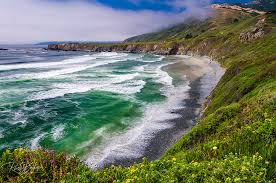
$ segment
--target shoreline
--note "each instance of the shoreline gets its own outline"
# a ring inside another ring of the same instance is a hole
[[[181,117],[169,120],[165,120],[160,123],[168,123],[174,127],[170,128],[164,129],[155,132],[154,136],[149,140],[145,147],[141,157],[133,158],[125,158],[115,159],[111,162],[104,162],[99,166],[95,169],[108,167],[112,165],[119,165],[124,167],[128,167],[136,163],[142,162],[143,158],[145,158],[151,161],[155,160],[163,156],[170,147],[175,143],[193,127],[196,123],[197,119],[201,117],[201,113],[204,109],[203,106],[206,99],[211,93],[213,89],[217,84],[220,79],[224,73],[224,71],[217,62],[213,61],[207,57],[176,56],[170,56],[170,60],[171,59],[177,62],[173,64],[170,64],[162,68],[164,70],[169,73],[176,73],[190,81],[189,86],[190,88],[188,92],[189,97],[185,99],[180,99],[182,104],[182,108],[177,110],[172,111],[171,113],[179,115]]]

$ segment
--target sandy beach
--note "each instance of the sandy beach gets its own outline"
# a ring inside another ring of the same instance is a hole
[[[195,125],[203,109],[203,104],[206,98],[211,92],[218,82],[224,73],[224,71],[217,62],[211,60],[207,57],[174,56],[170,56],[168,59],[176,62],[167,66],[161,69],[166,71],[170,74],[175,74],[181,77],[188,79],[190,88],[188,92],[189,97],[185,99],[179,98],[182,102],[183,107],[181,109],[171,112],[179,115],[181,117],[167,121],[163,122],[172,124],[172,128],[170,128],[158,131],[154,134],[154,137],[150,139],[146,146],[144,151],[143,156],[136,158],[128,158],[116,159],[111,163],[107,163],[103,166],[109,166],[112,164],[124,166],[129,166],[136,162],[141,162],[144,157],[150,160],[155,160],[161,157],[166,151],[170,147],[186,133]]]

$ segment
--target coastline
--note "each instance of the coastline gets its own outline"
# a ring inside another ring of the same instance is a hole
[[[180,109],[170,112],[174,114],[181,116],[180,117],[169,120],[164,121],[160,123],[169,123],[173,127],[160,130],[155,132],[152,138],[146,144],[143,151],[142,156],[136,158],[130,157],[132,158],[126,157],[127,158],[114,159],[110,162],[111,161],[104,161],[95,169],[108,167],[112,165],[119,165],[125,167],[131,166],[132,164],[141,162],[145,158],[151,161],[155,160],[163,156],[168,149],[175,143],[184,135],[195,125],[203,110],[203,105],[207,98],[211,93],[214,88],[224,73],[224,69],[220,67],[219,63],[212,61],[207,57],[176,56],[170,56],[170,60],[171,59],[176,61],[176,63],[168,65],[162,68],[164,70],[169,73],[178,74],[179,76],[189,80],[189,86],[190,88],[188,92],[189,97],[184,99],[182,98],[180,99],[182,104]]]

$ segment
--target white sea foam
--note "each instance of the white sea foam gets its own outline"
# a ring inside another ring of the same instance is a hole
[[[164,58],[166,58],[165,56],[158,56],[160,58],[157,60],[162,61]],[[157,56],[157,55],[156,55]]]
[[[29,74],[18,74],[11,76],[11,78],[28,79],[42,79],[53,78],[57,76],[63,75],[70,74],[82,71],[92,67],[90,66],[81,66],[77,65],[75,66],[71,66],[73,67],[57,70],[53,70],[46,72],[35,73]]]
[[[52,87],[53,89],[46,91],[37,92],[33,94],[28,97],[28,100],[38,100],[49,99],[64,96],[65,94],[80,93],[86,92],[92,89],[94,87],[91,85],[72,83],[74,84],[67,83],[69,84],[64,83],[62,84],[54,84]]]
[[[52,130],[52,138],[56,141],[60,139],[63,135],[65,127],[65,125],[60,125],[56,127]]]
[[[102,52],[94,54],[94,56],[99,57],[107,57],[116,56],[120,55],[120,53],[114,52]]]
[[[188,92],[190,88],[187,83],[182,86],[177,86],[177,87],[172,84],[173,79],[169,76],[167,72],[163,71],[161,68],[169,64],[162,64],[148,73],[153,77],[156,77],[156,81],[162,83],[164,86],[162,90],[163,94],[167,96],[167,101],[155,104],[150,104],[145,107],[144,117],[135,124],[137,124],[127,131],[119,134],[105,134],[106,141],[103,145],[98,148],[92,150],[91,154],[86,157],[86,163],[93,168],[100,167],[107,163],[113,163],[116,159],[125,158],[138,158],[142,156],[145,149],[150,140],[154,135],[157,132],[164,129],[170,128],[173,126],[167,122],[171,119],[175,119],[181,116],[172,112],[183,107],[182,102],[179,98],[184,99],[189,97]],[[92,141],[84,143],[88,147]]]
[[[43,133],[39,135],[35,138],[30,141],[31,147],[31,149],[38,149],[40,147],[39,142],[39,141],[47,134]]]
[[[136,60],[141,62],[148,63],[152,63],[161,61],[165,58],[167,58],[165,56],[161,56],[155,55],[156,58],[146,59],[148,60],[144,59],[143,60],[143,55],[142,57],[138,57]]]
[[[174,113],[174,111],[183,108],[182,104],[182,100],[189,97],[188,92],[190,88],[188,82],[181,86],[174,86],[171,77],[164,71],[161,69],[166,65],[161,65],[156,69],[154,74],[154,70],[149,71],[147,74],[151,75],[157,79],[156,81],[161,83],[165,86],[162,88],[163,94],[167,96],[167,101],[160,103],[147,105],[144,112],[144,117],[131,128],[125,132],[120,133],[116,135],[110,134],[106,137],[106,143],[99,147],[95,149],[85,158],[86,162],[90,167],[94,168],[101,167],[105,164],[113,163],[114,161],[126,158],[140,158],[144,153],[145,148],[156,132],[165,129],[170,128],[173,126],[167,122],[171,119],[174,119],[180,117],[179,115]],[[207,75],[203,75],[205,79],[202,80],[203,84],[208,88],[208,91],[211,91],[211,87],[217,82],[212,83],[212,86],[206,81],[215,75],[221,76],[222,75],[210,72],[211,68],[204,70],[202,71],[208,74]],[[202,62],[205,62],[204,58]]]
[[[28,97],[29,100],[39,100],[59,97],[64,95],[66,94],[79,93],[83,93],[92,90],[96,90],[112,92],[122,94],[133,94],[138,92],[142,89],[145,84],[145,82],[141,80],[137,80],[131,81],[132,80],[139,76],[139,73],[133,73],[135,74],[113,75],[110,74],[108,78],[100,80],[90,81],[80,81],[69,83],[55,83],[50,87],[53,89],[45,91],[37,92],[36,92]]]
[[[4,129],[0,129],[0,139],[4,138],[4,133],[3,135]]]
[[[129,54],[125,53],[109,52],[100,52],[102,53],[97,53],[92,56],[95,56],[97,58],[112,59],[115,59],[124,58],[129,56]]]
[[[137,66],[133,68],[134,70],[135,71],[142,72],[146,69],[144,68],[148,66],[146,65],[142,66]]]
[[[107,86],[109,87],[102,88],[98,88],[98,90],[111,92],[115,93],[124,94],[124,95],[129,94],[133,94],[141,92],[141,91],[146,83],[145,81],[141,80],[135,80],[137,81],[129,82],[130,83],[114,84]]]
[[[141,68],[136,69],[135,73],[129,74],[123,74],[121,73],[116,75],[114,74],[106,73],[107,78],[86,81],[78,81],[78,80],[68,83],[53,83],[50,90],[36,92],[29,96],[27,100],[37,100],[53,98],[63,96],[66,94],[79,93],[83,93],[92,90],[96,90],[112,92],[122,94],[134,94],[140,92],[146,83],[141,79],[134,79],[139,77],[141,73],[146,78],[146,74],[144,75],[142,70],[144,70],[145,66],[141,66]],[[93,64],[83,66],[81,65],[76,65],[75,67],[41,73],[33,74],[29,75],[29,78],[37,78],[35,79],[44,78],[50,78],[62,75],[71,74],[67,76],[72,77],[72,73],[78,72],[90,68],[120,61],[125,61],[125,58],[121,60],[105,60],[93,63]],[[172,79],[167,72],[163,71],[162,67],[172,63],[166,63],[168,64],[163,64],[157,67],[153,67],[151,73],[148,77],[157,77],[156,81],[168,86],[172,86]],[[116,54],[109,54],[112,55],[118,55]],[[103,56],[106,53],[102,53]],[[22,78],[22,74],[20,77]]]
[[[155,74],[153,73],[157,79],[158,82],[164,84],[162,91],[167,96],[167,100],[164,102],[156,104],[146,106],[144,113],[144,117],[134,126],[126,132],[115,135],[113,133],[108,139],[107,137],[106,143],[96,149],[93,149],[91,153],[85,158],[86,162],[90,167],[95,168],[104,166],[104,164],[109,164],[121,159],[128,158],[132,159],[135,158],[139,158],[143,156],[145,148],[156,132],[168,128],[172,127],[170,123],[166,122],[172,119],[180,117],[174,111],[182,108],[182,100],[189,97],[188,91],[190,90],[189,83],[187,83],[181,86],[174,86],[171,78],[166,72],[161,70],[164,65],[160,65],[155,71]],[[202,59],[201,61],[207,63],[206,68],[202,69],[202,73],[200,73],[203,78],[202,81],[203,86],[202,89],[207,89],[210,93],[211,87],[215,85],[216,81],[213,80],[213,77],[221,78],[221,72],[217,73],[210,72],[210,71],[219,70],[213,66],[208,65],[209,60]],[[199,60],[192,59],[190,64],[198,64]],[[212,83],[208,82],[210,79]],[[218,66],[215,64],[216,67],[220,67]],[[150,72],[147,74],[151,74]]]
[[[188,97],[189,85],[184,86],[171,88],[166,90],[167,100],[164,102],[146,106],[143,119],[136,124],[138,124],[126,132],[116,135],[112,134],[106,141],[107,142],[97,149],[92,150],[91,154],[86,158],[86,163],[93,168],[100,167],[105,163],[112,163],[114,160],[122,158],[138,158],[142,156],[145,149],[150,140],[154,135],[158,131],[172,127],[173,126],[166,121],[180,117],[179,115],[171,112],[182,107],[182,100],[179,100],[179,98],[183,99]],[[158,118],[155,117],[158,116]]]
[[[158,82],[165,85],[172,86],[173,80],[173,78],[166,72],[162,70],[162,67],[169,65],[170,64],[166,64],[159,66],[156,71],[157,71],[157,76],[159,77]]]
[[[51,71],[37,73],[21,74],[16,74],[11,76],[5,77],[8,78],[31,79],[44,79],[57,77],[57,76],[70,74],[86,70],[87,69],[94,68],[100,66],[107,65],[107,64],[119,62],[126,61],[126,59],[120,59],[116,60],[104,60],[96,62],[96,61],[90,64],[82,65],[84,64],[74,64],[64,67],[63,67],[60,69],[56,70],[58,68],[55,68],[55,70],[49,70]]]
[[[27,120],[28,119],[24,116],[26,115],[21,111],[15,111],[14,114],[14,116],[11,122],[10,123],[14,125],[15,124],[20,124],[18,123],[25,124]]]
[[[72,64],[76,64],[86,62],[97,59],[93,56],[87,55],[83,55],[85,56],[78,56],[73,58],[67,59],[61,61],[53,62],[36,62],[21,64],[2,65],[0,65],[0,70],[8,70],[21,69],[38,68],[46,68],[63,65]]]
[[[109,75],[110,78],[111,76],[111,83],[115,83],[113,84],[120,83],[126,81],[131,80],[140,75],[138,74],[140,73],[135,73],[133,74],[129,74],[113,75]]]

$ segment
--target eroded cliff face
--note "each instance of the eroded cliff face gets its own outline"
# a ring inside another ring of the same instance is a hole
[[[125,44],[103,45],[87,44],[77,43],[55,44],[49,45],[48,48],[49,50],[72,51],[78,51],[101,52],[116,52],[139,53],[146,53],[162,55],[209,55],[211,49],[208,49],[212,43],[212,40],[207,40],[202,42],[195,47],[191,48],[188,46],[176,44],[170,44],[168,45],[160,43],[161,44],[153,44],[149,43],[143,44],[133,44],[129,43]]]
[[[56,44],[52,44],[48,46],[48,50],[69,51],[77,51],[100,52],[115,52],[138,53],[147,53],[161,55],[183,55],[200,56],[207,55],[213,58],[217,58],[216,50],[212,48],[213,43],[218,40],[212,39],[208,39],[194,45],[186,44],[188,45],[183,44],[171,43],[170,44],[166,43],[144,43],[140,44],[132,43],[127,43],[104,45],[98,45],[86,43],[74,43]]]
[[[66,43],[64,44],[53,44],[48,46],[48,49],[51,50],[73,51],[80,51],[101,52],[119,52],[140,53],[150,53],[162,55],[176,54],[174,50],[178,49],[174,46],[165,47],[160,44],[119,44],[103,45],[99,45],[84,43],[86,44],[78,43]]]

